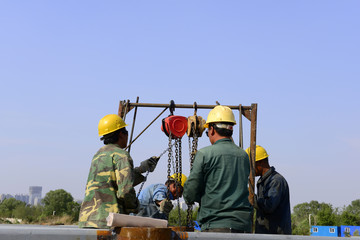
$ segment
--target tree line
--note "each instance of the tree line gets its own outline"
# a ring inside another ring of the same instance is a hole
[[[350,205],[339,208],[335,208],[330,204],[324,202],[320,203],[317,201],[312,201],[308,203],[302,203],[294,206],[292,216],[292,225],[293,235],[310,235],[310,225],[325,226],[339,226],[343,225],[352,226],[360,226],[360,199],[356,200],[352,201]]]
[[[42,200],[42,205],[32,206],[13,198],[3,200],[0,204],[0,223],[11,223],[5,219],[11,218],[21,219],[23,224],[77,224],[80,208],[80,204],[75,202],[71,194],[62,189],[48,192]],[[310,235],[310,225],[325,226],[338,226],[342,225],[355,226],[360,226],[360,199],[352,201],[350,205],[339,208],[334,208],[331,204],[322,202],[314,201],[299,204],[293,207],[292,220],[292,230],[294,235]],[[169,225],[174,226],[179,226],[179,209],[175,208],[170,212],[169,219]],[[181,218],[181,224],[185,226],[187,219],[187,211],[180,210]],[[197,209],[194,209],[191,217],[195,221],[197,214]]]
[[[51,191],[46,194],[46,196],[42,200],[42,205],[33,206],[29,205],[22,201],[17,200],[13,198],[5,199],[0,203],[0,223],[11,223],[8,219],[17,219],[23,224],[72,224],[77,223],[80,209],[80,203],[75,202],[71,194],[62,189]]]

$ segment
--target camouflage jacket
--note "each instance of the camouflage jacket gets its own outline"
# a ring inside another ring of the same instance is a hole
[[[93,157],[88,177],[85,193],[85,197],[80,209],[79,222],[79,227],[102,228],[108,228],[106,224],[106,218],[110,212],[126,214],[138,212],[139,205],[134,188],[135,176],[143,175],[134,172],[133,161],[128,152],[122,149],[117,144],[109,144],[102,147]]]

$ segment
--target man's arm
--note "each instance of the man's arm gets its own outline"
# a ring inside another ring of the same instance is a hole
[[[118,160],[117,167],[115,170],[116,179],[118,187],[117,195],[118,199],[122,200],[124,203],[124,209],[125,213],[136,212],[138,211],[139,205],[134,188],[133,187],[135,178],[134,176],[133,161],[128,153],[124,153],[126,154],[121,154]]]

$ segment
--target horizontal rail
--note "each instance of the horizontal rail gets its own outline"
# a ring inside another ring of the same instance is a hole
[[[114,240],[118,239],[115,233],[114,235],[111,230],[103,229],[79,229],[76,225],[66,226],[50,226],[30,225],[8,224],[0,224],[0,239],[23,240],[46,240],[50,239],[57,240],[95,240],[99,239],[108,240]],[[310,240],[324,240],[345,239],[349,238],[333,237],[300,236],[296,235],[278,235],[256,234],[228,233],[197,232],[196,232],[188,232],[179,235],[181,239],[187,240],[206,239],[228,240],[232,239],[247,240]]]
[[[133,103],[129,102],[128,104],[132,107],[157,107],[159,108],[168,107],[171,105],[169,104],[165,104],[147,103]],[[175,108],[195,108],[195,106],[191,104],[174,104]],[[196,105],[197,109],[211,109],[219,105]],[[239,110],[239,105],[235,106],[236,105],[223,105],[228,107],[230,107],[228,108]],[[251,110],[251,106],[240,106],[245,110]]]

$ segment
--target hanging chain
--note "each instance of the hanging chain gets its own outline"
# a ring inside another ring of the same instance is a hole
[[[189,138],[189,142],[190,160],[190,171],[192,168],[195,156],[197,150],[198,142],[198,137],[196,131],[195,133],[195,128],[193,124],[191,130],[193,134],[192,146],[190,148],[190,136]],[[193,206],[192,204],[188,204],[187,207],[187,221],[186,225],[191,228],[192,226],[193,228],[192,214]]]
[[[172,151],[172,146],[171,142],[172,144],[171,137],[171,132],[169,133],[168,148],[168,157],[167,174],[167,180],[171,179],[170,178],[171,171],[171,167]],[[167,200],[169,200],[170,199],[169,190],[167,192]]]
[[[147,180],[147,178],[150,172],[148,171],[147,171],[144,177],[144,180],[141,185],[138,192],[137,197],[138,198],[142,189],[144,185]],[[158,157],[160,159],[165,153],[169,151],[171,152],[171,147],[175,144],[171,144],[170,147],[166,148]]]
[[[180,187],[182,182],[182,143],[181,139],[177,140],[179,141],[179,169],[178,174],[179,172],[178,176],[179,184],[178,191],[180,191]],[[181,226],[181,219],[180,202],[178,197],[178,204],[179,208],[178,212],[179,216],[179,226]]]

